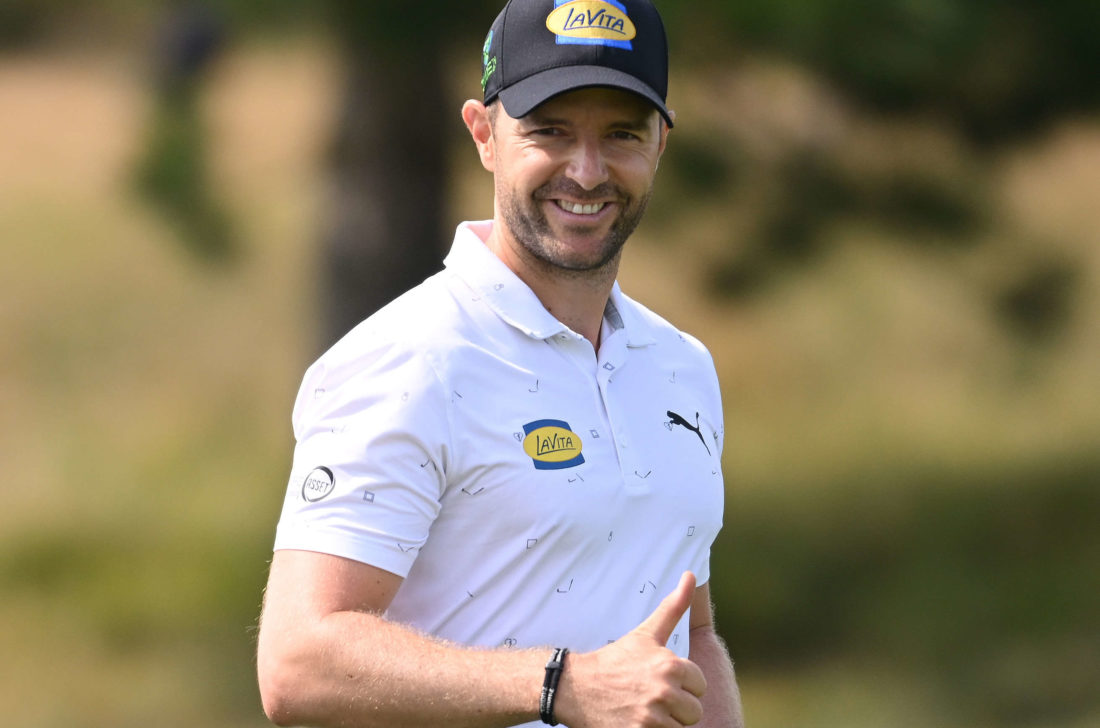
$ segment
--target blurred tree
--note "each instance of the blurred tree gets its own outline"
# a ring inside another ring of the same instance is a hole
[[[346,78],[341,112],[330,157],[333,187],[332,207],[324,229],[324,338],[330,343],[379,307],[438,269],[445,236],[442,219],[447,191],[447,151],[457,127],[457,111],[449,105],[447,65],[457,44],[473,58],[480,52],[480,44],[470,40],[488,28],[497,3],[487,0],[476,3],[455,3],[444,0],[424,0],[414,6],[392,0],[369,3],[352,0],[332,0],[333,26],[340,38]]]
[[[158,45],[163,61],[157,84],[157,109],[139,174],[140,187],[150,199],[180,223],[188,246],[210,259],[226,257],[233,251],[226,218],[208,193],[203,164],[203,136],[196,102],[203,74],[223,37],[213,19],[228,18],[236,25],[292,25],[321,15],[336,36],[344,78],[340,113],[329,149],[330,199],[322,233],[322,300],[321,345],[328,345],[382,305],[438,269],[444,234],[442,218],[447,192],[447,152],[458,124],[447,87],[448,64],[457,46],[476,59],[481,44],[470,40],[486,30],[498,4],[492,0],[460,5],[446,0],[425,0],[414,7],[396,0],[366,3],[355,0],[328,0],[304,10],[294,2],[259,3],[254,0],[208,0],[174,4]]]
[[[236,250],[231,233],[229,217],[217,197],[211,193],[206,167],[205,136],[200,109],[201,81],[224,44],[225,24],[205,3],[183,0],[169,4],[154,45],[154,106],[143,151],[136,169],[136,184],[140,193],[171,220],[180,232],[180,239],[190,251],[206,260],[223,260],[232,257]]]
[[[1012,240],[1014,231],[1002,230],[990,191],[990,159],[1005,147],[1036,136],[1060,120],[1100,109],[1100,45],[1093,41],[1100,29],[1100,3],[1090,0],[1043,3],[1032,0],[886,0],[870,5],[852,0],[697,0],[662,5],[674,38],[691,38],[675,48],[682,64],[699,72],[760,56],[794,62],[832,93],[847,112],[871,120],[927,120],[955,135],[964,160],[951,172],[920,166],[853,173],[845,147],[821,145],[819,139],[758,159],[729,138],[705,165],[668,165],[691,188],[690,176],[727,179],[726,195],[737,197],[739,176],[768,180],[775,191],[755,212],[752,224],[707,271],[714,292],[743,297],[759,291],[780,272],[822,253],[830,226],[847,217],[905,232],[903,239],[940,247],[973,246],[991,235]],[[1019,241],[1021,277],[988,294],[988,305],[1007,332],[1031,343],[1052,343],[1074,311],[1079,279],[1076,261],[1052,258],[1039,242]],[[726,174],[715,174],[715,159],[727,165]]]
[[[44,13],[30,0],[19,2],[12,0],[3,0],[0,4],[0,49],[9,49],[21,47],[38,38],[43,32]]]
[[[696,0],[691,3],[664,3],[665,14],[677,27],[679,37],[697,41],[681,49],[701,61],[708,57],[729,60],[731,47],[741,54],[762,52],[796,60],[826,78],[851,99],[879,112],[928,113],[949,120],[976,142],[990,145],[1034,132],[1045,123],[1070,113],[1095,109],[1100,103],[1100,45],[1094,41],[1100,26],[1100,4],[1092,0],[1064,0],[1050,4],[1035,0],[885,0],[872,4],[849,0]]]

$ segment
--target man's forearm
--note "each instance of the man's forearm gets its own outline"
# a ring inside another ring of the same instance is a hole
[[[707,679],[707,690],[703,697],[703,718],[699,726],[706,728],[743,728],[744,722],[740,695],[731,659],[724,643],[710,624],[691,629],[689,659],[700,667]]]
[[[543,651],[479,650],[446,643],[369,613],[341,612],[328,615],[311,624],[295,626],[291,634],[262,634],[259,654],[261,686],[267,716],[279,725],[344,726],[507,726],[536,719],[545,655]]]
[[[381,617],[378,602],[388,603],[396,578],[366,565],[308,552],[282,551],[273,560],[259,636],[258,673],[265,714],[276,724],[312,726],[494,728],[537,720],[548,648],[522,650],[469,648],[440,640]],[[679,584],[639,626],[619,639],[592,652],[569,654],[556,696],[554,715],[573,728],[620,728],[668,724],[670,718],[689,725],[698,720],[706,678],[698,666],[678,657],[664,646],[688,608],[696,590],[694,576],[685,572]]]

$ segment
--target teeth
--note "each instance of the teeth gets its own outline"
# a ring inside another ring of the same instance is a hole
[[[575,214],[584,214],[589,215],[594,214],[602,210],[606,203],[587,204],[571,203],[567,201],[559,201],[559,205],[562,209]]]

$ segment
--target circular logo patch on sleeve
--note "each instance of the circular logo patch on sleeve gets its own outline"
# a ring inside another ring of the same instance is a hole
[[[326,497],[333,491],[335,483],[334,473],[328,468],[322,466],[314,469],[307,475],[302,486],[302,498],[308,502],[316,502]]]

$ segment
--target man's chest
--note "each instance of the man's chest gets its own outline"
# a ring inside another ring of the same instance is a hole
[[[601,362],[553,349],[508,359],[475,352],[462,365],[463,376],[450,379],[452,452],[448,454],[442,517],[464,520],[479,512],[497,514],[484,538],[536,538],[551,530],[564,541],[589,542],[599,538],[615,539],[616,524],[648,519],[691,522],[721,515],[721,406],[705,384],[706,374],[679,360],[660,362],[642,355],[626,355]]]

